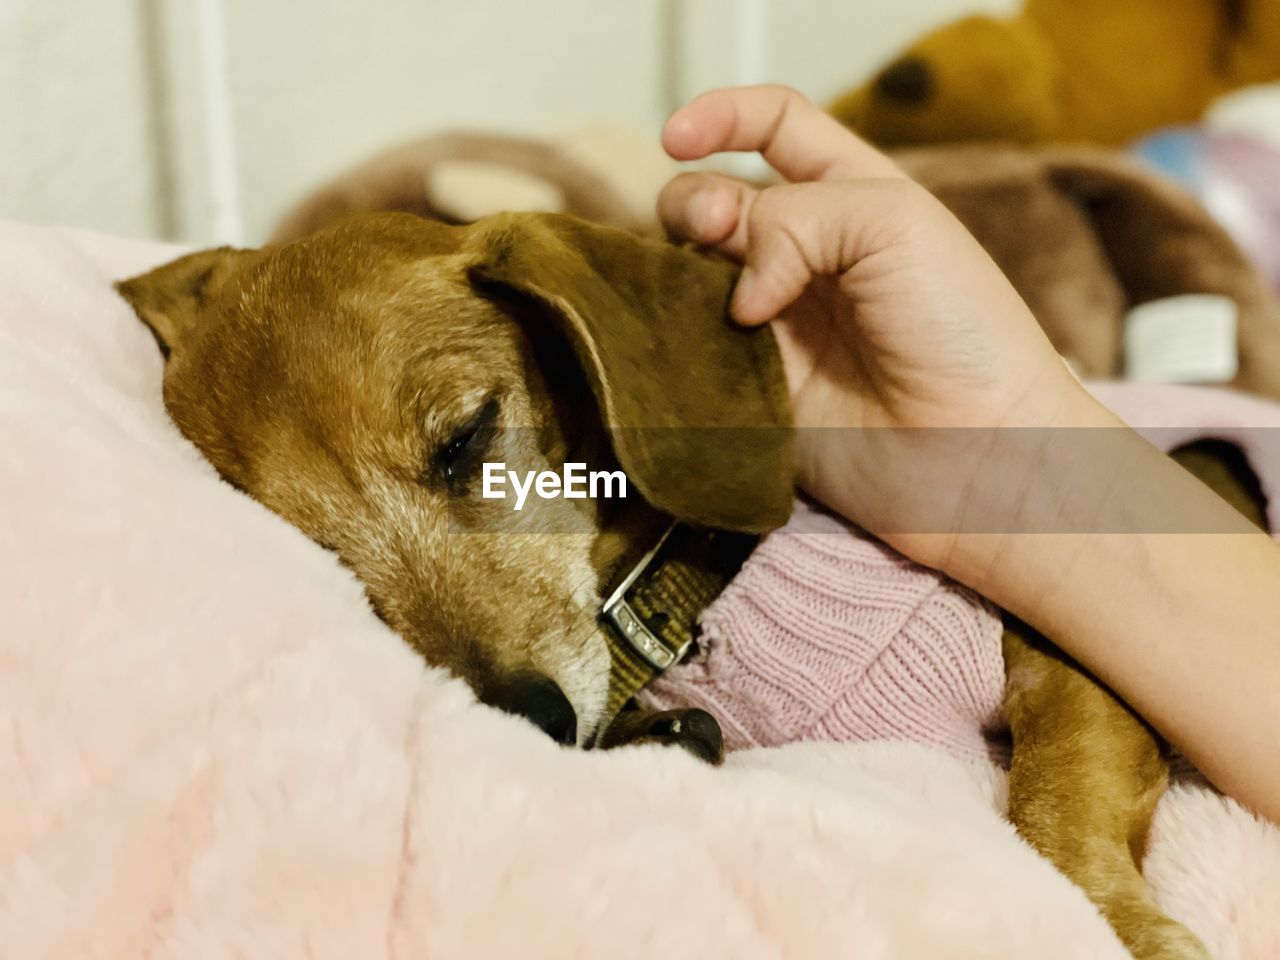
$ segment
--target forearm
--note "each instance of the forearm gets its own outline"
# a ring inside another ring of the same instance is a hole
[[[663,143],[677,160],[699,159],[722,150],[758,150],[790,183],[759,190],[702,173],[677,178],[664,189],[660,209],[668,229],[744,264],[732,307],[736,319],[752,325],[774,319],[797,426],[795,476],[809,494],[919,562],[944,570],[1032,624],[1114,688],[1226,790],[1280,821],[1280,551],[1205,487],[1103,410],[1069,375],[1029,310],[978,244],[936,199],[904,179],[901,170],[791,91],[762,87],[705,94],[670,119]]]
[[[998,533],[964,532],[952,538],[942,567],[1032,625],[1101,678],[1183,752],[1221,789],[1280,822],[1280,546],[1251,528],[1234,510],[1172,461],[1128,430],[1107,430],[1108,470],[1095,462],[1096,452],[1082,454],[1078,443],[1046,444],[1020,486],[1017,523]],[[1082,455],[1092,464],[1084,490],[1061,479],[1080,469]],[[1109,415],[1083,408],[1078,424],[1116,425]]]

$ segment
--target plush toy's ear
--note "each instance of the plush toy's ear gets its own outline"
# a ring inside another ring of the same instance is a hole
[[[221,273],[231,262],[247,252],[224,247],[191,254],[157,268],[148,273],[116,284],[116,289],[134,309],[138,316],[151,330],[163,355],[167,359],[195,323],[206,298],[215,287]]]
[[[1199,203],[1169,182],[1135,164],[1095,151],[1056,150],[1044,152],[1045,168],[1050,180],[1086,212],[1129,296],[1131,306],[1152,300],[1195,292],[1218,293],[1231,296],[1250,285],[1252,271],[1241,251]]]
[[[1280,396],[1280,308],[1261,276],[1232,238],[1191,195],[1134,163],[1083,150],[1064,149],[1045,152],[1046,169],[1052,181],[1079,203],[1088,215],[1132,306],[1186,294],[1208,293],[1229,297],[1237,303],[1240,370],[1234,385],[1273,396]]]
[[[682,520],[732,530],[762,532],[785,523],[792,506],[794,468],[788,396],[776,342],[770,329],[745,330],[734,326],[726,311],[737,271],[687,250],[560,215],[515,216],[501,215],[476,224],[469,238],[471,280],[480,286],[497,285],[547,308],[570,344],[589,381],[617,457],[632,482],[650,503]]]

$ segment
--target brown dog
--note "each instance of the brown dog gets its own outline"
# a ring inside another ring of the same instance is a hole
[[[498,218],[481,228],[456,228],[402,214],[362,217],[298,243],[260,251],[216,250],[195,254],[120,286],[167,354],[164,396],[171,417],[227,480],[336,553],[362,579],[375,612],[428,659],[467,680],[483,701],[527,717],[562,743],[589,743],[603,719],[611,662],[598,619],[601,591],[625,560],[646,550],[666,522],[657,509],[716,526],[760,531],[784,522],[791,498],[783,430],[758,432],[758,445],[703,447],[701,459],[680,449],[673,425],[785,425],[787,404],[771,336],[720,338],[737,356],[707,354],[718,343],[687,323],[689,317],[723,318],[734,272],[685,252],[563,217]],[[568,460],[607,470],[619,459],[645,496],[610,514],[607,502],[530,499],[521,513],[480,497],[481,461],[500,461],[517,472],[557,470]],[[656,317],[670,318],[664,356],[650,352],[644,364],[693,363],[723,376],[703,378],[717,416],[674,408],[659,384],[614,390],[615,371],[636,368],[637,356],[601,357],[605,342],[585,329],[606,319],[613,330],[625,321],[650,340]],[[745,359],[779,384],[770,398],[731,377]],[[617,429],[610,445],[599,417],[616,429],[643,425],[648,410],[660,412],[650,433]],[[519,535],[530,530],[555,530],[555,536]]]
[[[458,228],[393,213],[356,217],[289,245],[256,251],[217,250],[194,254],[119,286],[167,355],[163,397],[174,422],[230,482],[339,555],[364,583],[374,611],[430,661],[465,679],[484,702],[524,716],[564,744],[590,744],[605,734],[610,658],[598,616],[602,598],[630,561],[653,543],[671,516],[708,526],[760,533],[784,522],[792,501],[785,387],[771,333],[732,331],[724,314],[735,271],[690,252],[555,215],[509,215]],[[1028,629],[1011,621],[1004,646],[1011,679],[1006,706],[1014,738],[1009,815],[1025,837],[1088,893],[1138,957],[1203,958],[1200,943],[1150,902],[1139,868],[1152,812],[1168,774],[1152,731],[1104,688]],[[518,471],[558,471],[572,459],[606,472],[621,465],[643,496],[622,502],[529,499],[522,513],[481,496],[481,463],[499,461]],[[720,742],[703,715],[688,723],[629,715],[609,741],[676,741],[716,759]],[[1216,452],[1199,449],[1184,458],[1220,486],[1245,490],[1247,481]]]

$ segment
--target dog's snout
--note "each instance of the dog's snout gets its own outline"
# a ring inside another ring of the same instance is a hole
[[[489,699],[491,705],[510,713],[524,717],[541,729],[557,742],[564,745],[571,745],[576,742],[577,728],[577,718],[574,709],[566,695],[556,683],[548,677],[536,674],[525,674],[503,687],[501,691]]]

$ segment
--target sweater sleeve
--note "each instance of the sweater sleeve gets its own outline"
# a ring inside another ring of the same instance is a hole
[[[973,593],[936,572],[919,567],[872,538],[830,516],[800,503],[789,525],[765,539],[724,594],[703,614],[699,656],[661,678],[643,697],[653,707],[700,706],[719,718],[730,748],[777,745],[802,740],[849,742],[896,739],[937,745],[965,758],[988,755],[984,731],[999,722],[1004,682],[999,614]]]

